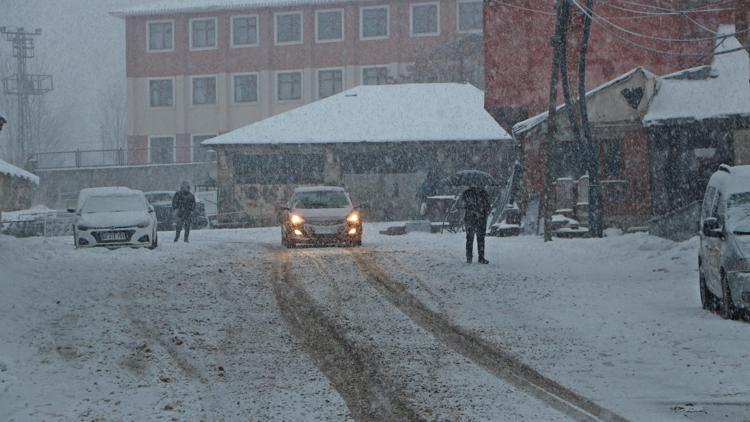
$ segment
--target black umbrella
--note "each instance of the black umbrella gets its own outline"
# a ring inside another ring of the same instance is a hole
[[[444,180],[443,183],[448,186],[475,186],[479,187],[498,186],[498,182],[489,174],[485,172],[477,170],[462,170],[464,171],[459,171],[455,174]]]

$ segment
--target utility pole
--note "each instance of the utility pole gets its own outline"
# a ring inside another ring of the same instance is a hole
[[[42,30],[37,28],[32,32],[25,31],[23,27],[14,28],[0,27],[0,35],[12,45],[12,55],[17,61],[16,74],[2,79],[3,87],[3,92],[7,95],[17,96],[17,122],[14,126],[16,135],[15,144],[11,149],[12,161],[20,167],[27,167],[27,153],[32,149],[32,114],[30,100],[32,96],[40,96],[53,90],[52,75],[34,74],[28,73],[27,60],[35,58],[34,45],[34,37],[41,36]]]
[[[554,36],[551,38],[552,52],[553,50],[552,67],[550,84],[549,107],[547,122],[547,138],[543,148],[543,152],[545,164],[544,184],[541,203],[543,209],[544,223],[544,240],[547,242],[552,240],[551,228],[552,204],[552,190],[553,176],[552,172],[553,148],[556,141],[557,129],[556,112],[558,89],[558,83],[560,72],[560,65],[563,54],[561,50],[564,46],[564,39],[567,26],[566,17],[563,8],[563,0],[557,0],[556,5],[556,24]]]

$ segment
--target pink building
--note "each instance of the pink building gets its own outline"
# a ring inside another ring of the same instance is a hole
[[[126,20],[129,164],[205,161],[206,150],[198,145],[204,140],[361,84],[380,84],[397,82],[407,75],[412,64],[426,53],[470,34],[483,32],[482,0],[198,0],[190,1],[168,0],[149,5],[123,9],[111,13]]]

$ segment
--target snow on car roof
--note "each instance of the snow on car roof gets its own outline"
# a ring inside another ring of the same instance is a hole
[[[27,171],[13,165],[2,160],[0,160],[0,174],[4,174],[12,177],[16,177],[26,179],[33,183],[37,185],[39,184],[39,177]]]
[[[302,187],[298,187],[294,189],[294,193],[301,192],[307,192],[330,191],[345,191],[344,187],[330,186],[306,186]]]
[[[203,142],[203,145],[260,144],[350,143],[360,142],[451,141],[511,140],[510,136],[491,116],[485,109],[483,92],[470,84],[452,83],[430,83],[426,84],[400,84],[357,87],[244,127]]]
[[[719,118],[733,116],[750,116],[750,92],[746,89],[739,89],[738,87],[746,86],[750,69],[747,52],[739,49],[742,45],[733,35],[716,39],[716,53],[738,49],[735,52],[715,55],[710,72],[706,77],[699,79],[674,79],[668,75],[658,79],[657,90],[644,120],[644,126],[651,126],[665,123],[670,120],[698,121],[711,118]],[[735,32],[734,25],[721,25],[718,34],[729,35]]]
[[[307,5],[315,5],[360,2],[364,2],[369,0],[162,0],[162,1],[122,8],[110,12],[110,14],[117,17],[142,16],[182,13],[194,13],[227,10],[250,9],[273,7],[285,7]]]
[[[709,186],[715,186],[727,196],[732,194],[750,192],[750,165],[745,165],[741,166],[725,167],[730,171],[718,170],[712,175],[709,182]]]

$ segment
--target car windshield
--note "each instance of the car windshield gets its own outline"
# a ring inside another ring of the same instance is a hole
[[[174,193],[164,192],[162,193],[150,193],[146,194],[146,197],[150,204],[151,203],[168,202],[172,201],[172,200]]]
[[[141,197],[137,195],[127,195],[125,196],[102,196],[92,197],[87,200],[86,201],[82,209],[83,213],[95,213],[118,212],[139,211],[143,211],[146,209],[146,205]]]
[[[750,192],[744,192],[730,195],[727,201],[727,210],[726,214],[727,220],[727,227],[732,230],[735,234],[742,235],[750,235]]]
[[[294,197],[292,203],[292,207],[298,209],[317,209],[340,208],[344,208],[350,206],[350,202],[346,194],[341,191],[312,191],[310,192],[298,192]]]

